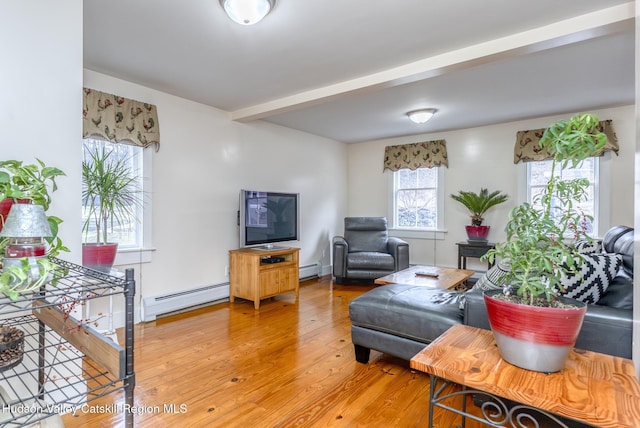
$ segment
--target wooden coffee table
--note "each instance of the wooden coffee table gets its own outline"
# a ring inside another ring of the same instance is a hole
[[[557,415],[596,427],[635,428],[640,427],[640,387],[632,360],[583,350],[572,350],[564,370],[549,374],[521,369],[502,360],[491,331],[463,325],[454,325],[410,360],[410,367],[429,374],[431,379],[429,414],[429,428],[433,425],[433,407],[442,408],[462,416],[462,427],[468,418],[492,426],[521,426],[508,424],[521,412],[532,418],[544,421],[546,426],[568,427],[553,415]],[[489,421],[466,411],[466,398],[470,393],[492,397],[492,402],[510,400],[523,404],[515,407],[501,406],[502,413],[499,419],[505,423],[492,425]],[[463,391],[446,395],[450,384],[462,385]],[[454,406],[453,397],[463,399],[460,407]]]
[[[402,284],[423,286],[427,287],[445,289],[453,289],[462,283],[473,275],[475,271],[460,269],[417,265],[380,278],[375,279],[374,283],[379,285],[396,284]],[[418,272],[423,272],[425,271],[432,271],[438,274],[438,277],[432,277],[415,275]]]

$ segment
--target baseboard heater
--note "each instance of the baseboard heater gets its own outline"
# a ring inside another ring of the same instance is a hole
[[[223,300],[229,299],[229,282],[218,284],[159,296],[143,298],[143,309],[142,320],[146,322],[156,320],[157,316],[164,315],[190,308]]]
[[[172,313],[194,307],[229,299],[229,282],[178,292],[160,296],[143,298],[143,311],[142,320],[145,322],[156,320],[158,316]],[[314,264],[299,267],[299,276],[300,280],[304,280],[319,276],[319,264]]]
[[[319,264],[310,264],[312,265],[301,266],[299,269],[299,277],[300,281],[309,279],[320,276],[319,275],[320,268]]]

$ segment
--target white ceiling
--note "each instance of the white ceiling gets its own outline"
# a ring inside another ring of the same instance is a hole
[[[457,0],[437,1],[415,0],[278,0],[272,13],[255,26],[240,26],[227,18],[218,0],[84,0],[84,67],[227,111],[232,119],[242,121],[260,119],[345,142],[354,142],[470,127],[562,113],[633,104],[635,97],[635,65],[634,2],[622,0]],[[423,107],[438,108],[438,113],[427,124],[415,125],[406,118],[406,111]]]

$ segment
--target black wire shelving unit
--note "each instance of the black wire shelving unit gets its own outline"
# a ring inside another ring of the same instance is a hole
[[[55,266],[50,282],[37,292],[23,294],[15,301],[0,294],[0,326],[16,327],[24,331],[24,348],[21,361],[2,366],[0,361],[0,425],[4,427],[26,426],[38,421],[64,413],[79,411],[91,411],[92,401],[118,391],[124,391],[124,403],[114,404],[102,410],[123,413],[126,427],[133,427],[133,413],[135,378],[133,355],[134,335],[133,331],[135,283],[133,269],[127,269],[123,278],[115,277],[55,258],[50,258]],[[118,344],[92,328],[91,322],[73,317],[79,312],[83,313],[86,301],[110,296],[125,299],[125,325],[123,345]]]

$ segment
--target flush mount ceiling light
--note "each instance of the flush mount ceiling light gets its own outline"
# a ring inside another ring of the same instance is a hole
[[[437,112],[437,109],[430,108],[424,109],[414,110],[406,113],[410,120],[414,122],[419,124],[424,123],[431,119],[433,115]]]
[[[264,18],[273,8],[275,4],[275,0],[220,0],[220,3],[229,17],[234,21],[242,25],[251,25],[255,24]]]

